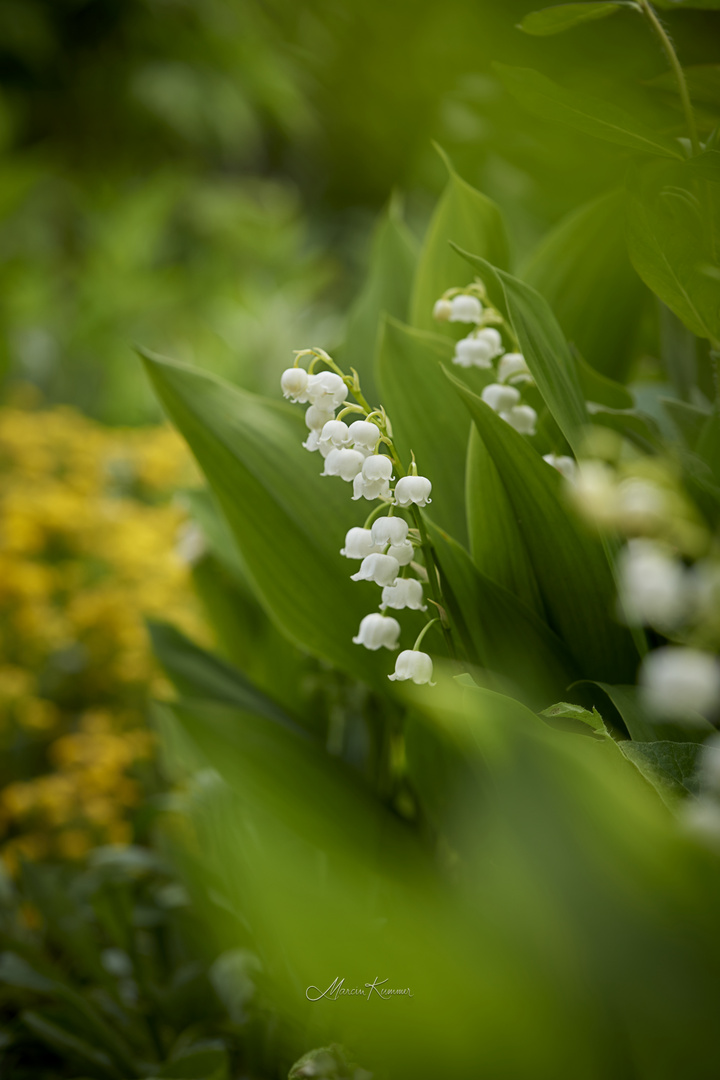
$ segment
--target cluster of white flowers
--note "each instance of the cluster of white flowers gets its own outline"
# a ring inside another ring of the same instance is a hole
[[[385,614],[386,609],[400,610],[405,608],[426,611],[420,577],[427,577],[425,569],[414,561],[415,546],[420,544],[419,533],[411,529],[401,512],[427,506],[431,501],[431,481],[418,474],[413,460],[409,475],[398,478],[393,488],[394,450],[385,413],[365,408],[356,380],[325,369],[316,375],[298,365],[285,371],[280,379],[284,396],[294,402],[308,405],[305,419],[310,434],[302,446],[310,452],[319,451],[324,460],[323,476],[338,477],[353,485],[352,500],[381,501],[363,527],[353,527],[348,531],[340,554],[351,560],[360,560],[360,568],[350,577],[354,581],[371,581],[382,589],[379,611],[368,614],[362,620],[353,642],[374,651],[383,648],[397,650],[401,627],[395,618]],[[400,652],[391,679],[432,685],[432,659],[418,648],[423,632],[413,649]],[[345,405],[350,387],[363,405]],[[307,350],[316,359],[332,363],[329,357],[320,350]],[[362,412],[362,418],[346,424],[342,416]],[[388,510],[384,516],[376,516],[384,509]]]
[[[475,367],[491,371],[498,357],[496,381],[486,386],[482,392],[483,401],[521,434],[535,435],[537,414],[532,407],[521,402],[520,385],[534,383],[522,353],[505,351],[501,333],[494,325],[483,325],[484,323],[501,321],[494,309],[487,308],[475,294],[452,289],[435,303],[433,313],[436,320],[472,324],[476,327],[467,336],[456,343],[453,363],[465,368]]]

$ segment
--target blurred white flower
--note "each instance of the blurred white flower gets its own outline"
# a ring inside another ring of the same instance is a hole
[[[444,298],[440,298],[435,303],[433,309],[433,317],[439,321],[446,321],[450,319],[452,314],[452,305],[450,300]]]
[[[284,371],[281,377],[281,385],[283,396],[297,403],[303,403],[308,400],[306,391],[308,382],[308,375],[305,369],[301,367],[294,367]]]
[[[680,561],[672,557],[664,547],[652,540],[644,539],[631,539],[621,551],[618,560],[618,596],[621,614],[630,624],[649,625],[659,630],[669,630],[683,622],[688,607],[688,587],[686,570]]]
[[[483,401],[492,409],[497,412],[506,412],[518,404],[520,400],[520,393],[517,389],[497,383],[492,383],[483,388],[481,396]]]
[[[691,648],[678,646],[666,646],[652,651],[644,657],[640,670],[639,683],[642,700],[650,712],[667,719],[681,718],[692,711],[706,716],[714,713],[720,703],[720,662],[715,655]]]
[[[410,680],[419,685],[423,684],[436,685],[432,682],[433,668],[431,657],[426,653],[415,650],[405,650],[398,655],[394,673],[387,677],[392,681],[405,681]]]
[[[603,461],[588,459],[577,463],[576,479],[573,484],[568,484],[566,490],[581,513],[597,525],[613,526],[616,520],[617,500],[617,485],[614,470]]]
[[[456,343],[453,362],[463,367],[468,368],[473,366],[487,369],[492,366],[492,360],[503,352],[503,348],[501,335],[496,329],[489,327],[477,331]]]
[[[468,295],[458,295],[451,300],[451,309],[449,317],[449,321],[453,322],[472,323],[478,323],[482,317],[482,305],[476,297]]]
[[[617,488],[617,516],[620,527],[628,532],[655,532],[668,516],[668,501],[665,492],[657,484],[642,478],[632,477],[622,481]]]
[[[512,385],[520,384],[524,382],[529,383],[534,382],[532,378],[523,355],[519,353],[505,353],[498,364],[497,377],[499,383],[509,383]]]
[[[384,587],[382,593],[382,602],[380,606],[382,610],[389,608],[398,610],[406,608],[425,611],[428,606],[423,604],[423,590],[421,582],[412,578],[399,578],[394,584]]]
[[[501,418],[511,425],[518,433],[531,436],[535,435],[536,431],[537,413],[531,406],[525,405],[517,405],[506,411],[500,413]]]
[[[189,566],[195,565],[206,553],[208,549],[205,535],[197,523],[193,521],[186,521],[180,527],[177,534],[175,546],[175,552],[180,561]]]
[[[397,648],[401,628],[396,619],[377,613],[373,613],[364,617],[361,621],[357,636],[352,639],[354,644],[360,644],[369,649],[374,651],[383,647],[393,650]]]
[[[365,557],[362,562],[359,571],[350,578],[355,581],[366,580],[375,582],[378,586],[389,586],[396,580],[400,569],[398,561],[393,557],[384,554],[374,553]]]
[[[381,553],[384,546],[376,545],[373,540],[371,530],[360,527],[353,527],[347,533],[345,539],[345,547],[341,549],[340,554],[348,558],[355,559],[363,559],[367,556],[374,553]]]
[[[544,461],[558,472],[569,482],[574,482],[577,472],[577,468],[575,460],[569,456],[561,455],[548,454],[543,456]]]
[[[397,505],[404,507],[414,504],[420,507],[424,507],[432,501],[430,497],[432,489],[430,480],[422,476],[406,476],[397,481],[394,492]]]

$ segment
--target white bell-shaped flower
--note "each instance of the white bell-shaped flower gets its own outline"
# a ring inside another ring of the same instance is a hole
[[[397,610],[408,608],[423,611],[427,610],[427,605],[423,604],[423,590],[421,582],[412,578],[398,578],[395,583],[383,588],[382,596],[381,609],[391,608]]]
[[[354,448],[366,452],[373,452],[377,443],[380,433],[378,427],[369,421],[357,420],[350,425],[348,430],[351,441]]]
[[[328,449],[349,447],[352,441],[349,435],[349,430],[347,425],[341,420],[330,420],[323,427],[320,436],[319,444],[321,451],[326,447]]]
[[[430,480],[422,476],[406,476],[397,481],[394,493],[397,505],[404,507],[414,504],[420,507],[424,507],[432,501],[430,497],[432,486]]]
[[[453,322],[470,323],[477,323],[481,320],[483,308],[481,302],[476,297],[462,294],[455,297],[451,300],[451,311],[449,317],[449,321]]]
[[[631,624],[649,625],[659,630],[669,630],[682,623],[691,602],[688,576],[683,564],[672,556],[661,544],[649,539],[631,539],[622,550],[618,559],[618,597],[622,614]]]
[[[510,409],[500,413],[501,418],[504,420],[520,434],[532,436],[536,434],[537,413],[531,406],[525,405],[516,405]],[[513,389],[509,387],[506,389]]]
[[[668,497],[662,487],[650,480],[639,477],[629,477],[620,482],[617,491],[618,523],[623,530],[629,533],[655,532],[670,516]]]
[[[720,706],[720,662],[715,655],[692,648],[673,646],[666,646],[649,652],[645,657],[640,668],[639,683],[642,701],[648,709],[660,717],[668,719],[680,718],[692,712],[707,716],[715,714]]]
[[[436,685],[432,680],[433,666],[431,657],[426,653],[416,650],[404,650],[397,657],[394,673],[387,677],[392,681],[406,681],[410,680],[419,685],[423,684]]]
[[[574,459],[565,455],[560,455],[548,454],[543,456],[543,460],[563,476],[570,483],[574,482],[577,474],[577,466]]]
[[[347,397],[348,388],[341,376],[331,371],[323,371],[317,374],[309,375],[306,389],[307,399],[314,405],[326,411],[333,411],[341,405]]]
[[[319,450],[320,431],[315,430],[311,430],[306,441],[302,443],[303,448],[311,452]]]
[[[501,334],[494,328],[488,327],[477,331],[456,343],[453,362],[465,368],[474,366],[480,368],[489,369],[492,365],[492,360],[503,352],[503,348]]]
[[[377,613],[373,613],[364,617],[361,621],[357,636],[352,639],[353,643],[362,645],[367,648],[374,651],[384,647],[394,651],[398,646],[398,641],[401,629],[400,624],[394,618]]]
[[[413,544],[409,541],[405,541],[400,544],[392,545],[388,548],[387,553],[398,560],[400,566],[408,565],[413,560],[414,554],[414,549]]]
[[[566,490],[581,514],[597,525],[605,527],[615,527],[618,503],[616,474],[610,465],[600,460],[588,459],[579,462],[573,486],[567,485]]]
[[[385,455],[379,454],[375,454],[365,457],[362,468],[362,473],[364,480],[369,481],[387,480],[388,481],[392,479],[392,462],[390,458]]]
[[[281,387],[284,397],[296,403],[303,403],[308,400],[307,395],[308,374],[304,368],[300,367],[293,367],[284,371],[281,377]]]
[[[353,492],[352,499],[355,500],[362,498],[369,500],[381,499],[386,500],[390,500],[390,492],[389,481],[384,479],[374,480],[370,481],[365,479],[361,472],[354,478],[353,485]]]
[[[533,380],[526,363],[524,356],[519,353],[506,353],[501,359],[498,366],[497,377],[499,383],[509,383],[513,385],[525,382],[532,384]]]
[[[389,544],[399,545],[407,540],[409,526],[403,517],[385,516],[376,519],[372,526],[372,534],[374,543],[385,546]]]
[[[309,430],[318,432],[318,441],[323,428],[326,424],[334,419],[334,411],[314,404],[309,406],[305,413],[305,423]]]
[[[332,449],[325,460],[325,468],[321,476],[340,476],[344,481],[351,482],[360,473],[364,459],[363,455],[357,451],[348,448]]]
[[[339,553],[349,559],[363,559],[370,554],[383,552],[385,545],[379,546],[374,543],[371,530],[360,527],[353,527],[347,533],[345,539],[345,546]]]
[[[481,395],[482,399],[490,408],[499,413],[508,411],[519,403],[520,399],[520,392],[513,387],[505,386],[498,383],[491,383],[483,389]]]
[[[451,301],[445,298],[440,298],[435,303],[433,309],[433,318],[439,321],[447,321],[451,318],[452,312],[452,306]]]
[[[397,578],[400,566],[397,560],[389,555],[373,553],[363,559],[359,571],[350,578],[355,581],[364,580],[374,581],[378,586],[387,586],[392,584]]]

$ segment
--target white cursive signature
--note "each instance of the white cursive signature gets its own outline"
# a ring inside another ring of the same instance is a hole
[[[355,987],[346,987],[344,978],[336,977],[330,985],[324,990],[312,985],[306,988],[306,998],[311,1001],[318,1001],[324,998],[332,1000],[337,1000],[339,996],[361,996],[369,1000],[374,991],[383,1001],[395,996],[403,996],[414,997],[409,988],[395,988],[385,987],[384,983],[388,982],[387,978],[381,980],[377,976],[372,983],[365,983],[365,988]]]

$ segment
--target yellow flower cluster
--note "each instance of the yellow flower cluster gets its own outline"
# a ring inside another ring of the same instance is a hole
[[[190,584],[190,569],[177,544],[185,513],[171,497],[174,489],[194,480],[189,456],[177,435],[168,428],[108,429],[67,408],[32,409],[0,408],[0,757],[0,841],[5,861],[12,870],[20,857],[80,857],[92,844],[130,840],[129,812],[141,797],[137,776],[152,757],[152,737],[144,727],[143,712],[149,693],[163,693],[163,683],[152,658],[143,619],[148,616],[164,618],[197,638],[207,637]]]

